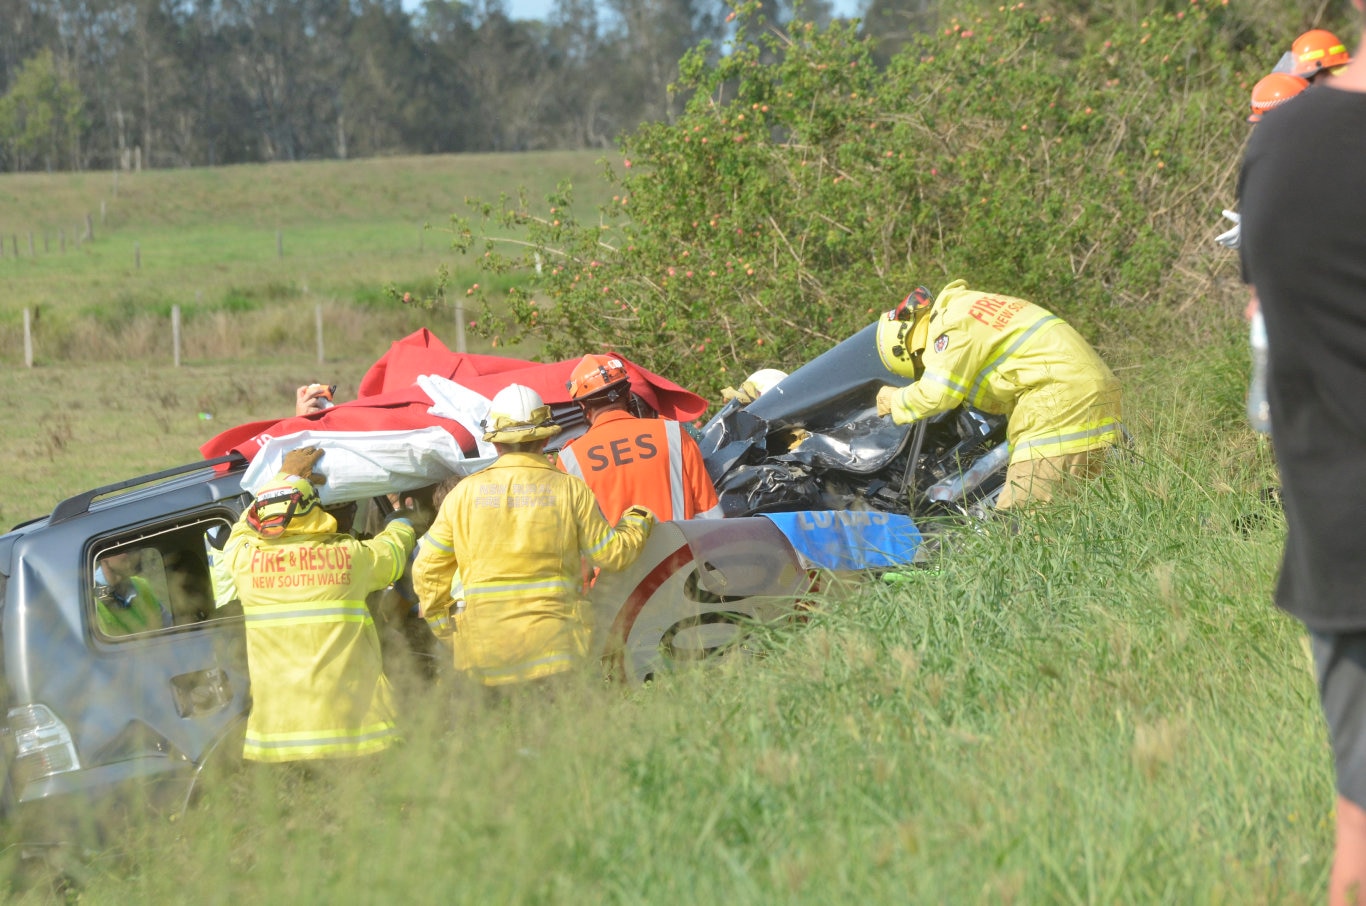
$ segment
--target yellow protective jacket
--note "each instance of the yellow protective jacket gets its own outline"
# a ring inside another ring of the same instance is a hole
[[[1013,462],[1079,452],[1122,442],[1121,391],[1117,380],[1092,347],[1063,319],[1023,299],[968,290],[961,279],[942,289],[927,316],[931,319],[922,358],[923,374],[893,398],[892,418],[901,425],[952,409],[964,402],[988,413],[1008,416],[1007,433]]]
[[[524,682],[567,671],[585,659],[591,648],[592,608],[583,594],[582,557],[607,570],[622,570],[638,557],[652,525],[646,517],[627,512],[614,528],[603,517],[590,488],[579,478],[560,472],[540,454],[506,452],[486,468],[463,480],[447,497],[423,542],[413,568],[413,585],[426,618],[451,608],[453,587],[459,587],[465,606],[453,616],[454,666],[482,684],[492,686]]]
[[[401,519],[392,522],[373,539],[365,542],[337,532],[334,518],[317,508],[292,520],[280,538],[263,539],[242,519],[235,525],[224,550],[243,607],[252,700],[242,757],[255,761],[278,762],[363,755],[379,751],[398,741],[391,689],[383,672],[379,637],[365,600],[368,593],[385,587],[401,577],[416,539],[412,527]]]

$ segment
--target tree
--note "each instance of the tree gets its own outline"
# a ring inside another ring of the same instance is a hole
[[[76,165],[80,158],[79,143],[83,100],[74,82],[59,72],[51,51],[43,51],[24,63],[10,89],[0,100],[0,146],[4,149],[13,170],[41,169],[52,170]]]
[[[409,17],[394,0],[383,2],[365,0],[346,35],[344,76],[341,81],[338,102],[339,134],[349,136],[345,146],[337,150],[337,157],[376,155],[421,146],[423,121],[418,114],[418,80],[422,75],[421,59]]]
[[[0,30],[0,93],[6,91],[18,74],[23,63],[45,48],[51,49],[56,42],[56,22],[43,5],[32,0],[0,0],[0,22],[5,24]]]

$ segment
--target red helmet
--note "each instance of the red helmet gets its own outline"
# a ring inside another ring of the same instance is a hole
[[[629,391],[629,375],[621,359],[610,355],[586,355],[572,370],[570,380],[566,383],[572,400],[579,400],[603,394],[608,401],[615,401],[621,392]]]
[[[1307,79],[1311,79],[1324,70],[1331,70],[1349,63],[1351,58],[1343,42],[1334,33],[1321,29],[1313,29],[1302,34],[1293,42],[1291,52],[1294,59],[1294,74]]]
[[[1248,121],[1254,123],[1258,122],[1266,112],[1290,100],[1308,87],[1310,83],[1303,78],[1285,73],[1271,73],[1257,82],[1252,89],[1250,102],[1251,112]]]

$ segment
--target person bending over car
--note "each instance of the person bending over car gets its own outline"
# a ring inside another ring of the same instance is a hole
[[[877,413],[903,425],[950,410],[964,403],[991,414],[1008,416],[1009,463],[1005,483],[995,506],[1000,509],[1049,500],[1064,477],[1094,478],[1103,468],[1110,448],[1124,441],[1120,384],[1092,347],[1060,317],[1023,299],[967,289],[966,281],[953,281],[935,299],[926,287],[919,287],[877,323],[876,342],[881,361],[892,372],[916,380],[906,387],[885,386],[877,392]]]

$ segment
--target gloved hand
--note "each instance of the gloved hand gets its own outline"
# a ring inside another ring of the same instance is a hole
[[[623,513],[619,522],[623,522],[630,518],[641,520],[647,537],[656,522],[656,515],[648,508],[641,505],[634,505],[627,508]]]
[[[904,388],[891,385],[884,385],[877,393],[876,400],[877,414],[881,417],[885,417],[891,414],[893,410],[893,402]]]
[[[751,381],[746,380],[739,388],[726,387],[722,389],[721,396],[724,403],[733,400],[737,400],[742,406],[750,404],[761,395],[760,389]]]
[[[627,516],[635,516],[643,519],[648,522],[652,522],[656,521],[656,516],[649,508],[642,505],[632,505],[623,512],[623,519]]]
[[[281,470],[287,474],[296,475],[309,481],[315,485],[321,485],[326,482],[325,476],[314,471],[314,465],[323,455],[324,451],[316,447],[301,447],[288,452],[283,456]]]
[[[425,502],[416,498],[409,497],[404,500],[404,505],[396,509],[385,518],[386,527],[392,520],[402,519],[408,522],[412,527],[419,538],[428,531],[435,517],[435,511]]]
[[[1234,223],[1234,227],[1216,237],[1216,242],[1224,247],[1232,249],[1238,249],[1240,244],[1240,214],[1227,210],[1223,210],[1223,216]]]

